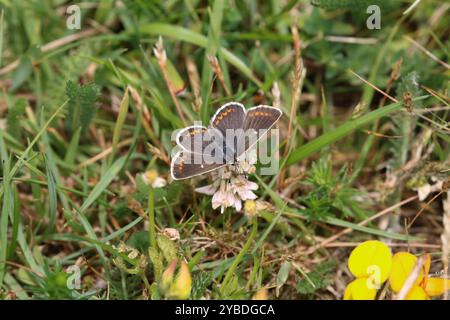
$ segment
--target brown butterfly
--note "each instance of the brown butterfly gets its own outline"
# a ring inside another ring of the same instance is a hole
[[[184,128],[178,134],[176,138],[176,142],[181,149],[173,158],[171,164],[171,175],[174,180],[180,180],[207,173],[222,167],[226,165],[235,164],[238,158],[258,142],[276,123],[282,115],[282,111],[274,107],[262,105],[250,108],[247,111],[242,104],[235,102],[230,102],[219,108],[212,118],[208,127],[198,126],[192,126]],[[235,136],[229,135],[230,131]],[[249,131],[252,135],[248,135]]]

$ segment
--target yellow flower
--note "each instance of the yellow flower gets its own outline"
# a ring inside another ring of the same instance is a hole
[[[377,291],[384,282],[388,279],[392,265],[392,255],[388,246],[380,241],[371,240],[362,243],[353,250],[348,260],[348,266],[350,271],[357,279],[351,282],[347,287],[345,291],[344,298],[346,300],[371,300],[375,299]]]
[[[257,206],[255,200],[246,200],[244,204],[244,212],[247,216],[251,217],[256,215],[255,214],[257,213]]]
[[[425,290],[427,294],[431,297],[439,296],[440,295],[444,294],[446,290],[450,290],[450,279],[436,278],[431,278],[429,276],[425,286]]]
[[[188,265],[183,261],[181,261],[180,267],[177,275],[174,280],[174,275],[178,260],[174,259],[162,275],[160,285],[161,290],[163,291],[166,297],[170,299],[188,299],[190,295],[191,291],[192,282],[190,273]]]
[[[161,281],[160,285],[162,290],[165,291],[169,288],[173,281],[173,279],[175,271],[177,264],[177,260],[175,259],[170,263],[168,267],[164,272],[161,277]]]
[[[268,292],[266,288],[261,288],[253,295],[251,299],[254,300],[268,300]]]
[[[191,291],[191,282],[192,282],[190,273],[188,265],[182,260],[178,275],[175,280],[169,291],[169,296],[170,296],[176,299],[188,299],[190,295]]]
[[[429,273],[431,262],[431,258],[428,253],[425,257],[426,260],[415,281],[405,298],[407,300],[427,300],[431,297],[442,295],[446,290],[450,289],[450,279],[438,278],[433,278],[429,277]],[[417,257],[412,254],[405,252],[399,252],[393,256],[392,271],[390,277],[390,285],[392,290],[398,294],[404,285],[406,280],[412,271],[417,261]]]
[[[399,293],[404,286],[406,281],[416,265],[418,258],[412,254],[405,252],[396,253],[393,257],[386,244],[379,241],[366,241],[357,246],[351,253],[348,262],[349,271],[357,278],[347,285],[344,295],[344,300],[374,300],[378,290],[385,281],[389,278],[390,286],[394,293]],[[431,256],[428,254],[424,256],[425,260],[423,266],[411,288],[404,298],[407,300],[428,300],[432,297],[442,295],[445,291],[450,289],[450,279],[430,277],[429,273],[431,262]]]

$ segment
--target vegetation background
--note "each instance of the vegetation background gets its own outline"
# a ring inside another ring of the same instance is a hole
[[[6,299],[134,299],[187,297],[194,299],[246,299],[254,297],[274,299],[342,299],[346,284],[352,279],[345,262],[352,247],[367,239],[381,239],[393,249],[432,254],[434,272],[448,269],[450,234],[450,205],[443,207],[448,195],[450,159],[449,112],[449,2],[436,0],[423,1],[401,0],[351,0],[215,1],[181,0],[159,1],[104,0],[77,3],[59,0],[0,0],[0,297]],[[258,185],[258,210],[220,212],[211,208],[211,197],[194,193],[196,187],[207,184],[207,177],[172,183],[168,173],[173,131],[200,119],[206,123],[221,103],[239,100],[247,107],[262,104],[279,106],[285,114],[280,121],[280,170],[276,176],[250,176]],[[368,30],[366,9],[371,3],[381,7],[381,30]],[[68,30],[66,7],[76,3],[81,9],[81,30]],[[179,269],[173,288],[170,273]]]

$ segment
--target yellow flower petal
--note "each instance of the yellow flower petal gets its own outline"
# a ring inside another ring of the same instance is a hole
[[[426,292],[420,286],[416,285],[414,286],[413,286],[406,297],[406,300],[429,300],[429,298]]]
[[[344,300],[353,300],[352,293],[352,285],[354,281],[350,283],[349,283],[346,288],[344,294]]]
[[[390,281],[391,289],[395,292],[399,292],[403,286],[405,282],[412,270],[417,260],[417,257],[409,253],[405,252],[400,252],[395,254],[392,260],[392,270],[390,276]],[[422,270],[416,280],[415,285],[417,285],[421,283],[423,279],[423,270]]]
[[[429,272],[431,264],[431,256],[430,254],[426,254],[426,259],[423,269],[424,267],[424,274],[427,275],[429,274]]]
[[[252,300],[268,300],[268,292],[266,288],[261,288],[253,295]]]
[[[177,259],[173,260],[169,266],[164,272],[162,275],[160,284],[163,291],[166,291],[172,283],[175,271],[177,264]]]
[[[350,283],[347,287],[344,294],[344,300],[374,300],[376,296],[377,289],[372,286],[368,278],[359,278]]]
[[[388,246],[382,242],[370,240],[362,243],[355,248],[350,255],[348,262],[348,266],[352,274],[357,278],[368,277],[368,276],[372,277],[373,282],[380,284],[384,282],[388,277],[391,270],[392,260],[392,255]]]
[[[450,279],[436,278],[428,278],[428,280],[426,284],[425,290],[428,295],[433,297],[436,296],[442,295],[446,290],[450,290]]]
[[[173,283],[170,288],[167,296],[176,299],[188,299],[190,295],[191,291],[191,285],[192,281],[188,265],[182,260],[179,272]]]

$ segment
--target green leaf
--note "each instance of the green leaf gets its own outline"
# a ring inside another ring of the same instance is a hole
[[[31,59],[27,57],[22,57],[20,60],[18,68],[15,71],[13,75],[12,82],[11,91],[14,91],[20,87],[30,76],[33,70],[33,65]]]
[[[158,234],[157,239],[158,246],[164,257],[166,261],[166,262],[170,263],[172,261],[177,258],[177,248],[172,240],[171,240],[167,237],[163,235],[159,235]]]
[[[170,83],[174,90],[174,92],[178,94],[184,90],[186,86],[183,79],[179,73],[177,69],[171,61],[170,59],[167,59],[166,64],[167,74],[168,80],[169,78]]]
[[[48,162],[49,161],[45,161],[46,167],[46,171],[48,191],[49,211],[49,219],[47,232],[49,232],[53,230],[55,226],[57,215],[57,188],[55,178],[53,175],[52,170]]]
[[[297,284],[297,292],[304,294],[312,294],[317,290],[326,288],[332,281],[331,276],[333,275],[333,271],[335,267],[335,263],[332,261],[328,261],[324,263],[319,265],[312,271],[306,274],[304,278],[300,280]]]
[[[83,133],[89,125],[96,112],[95,104],[98,94],[98,89],[95,84],[78,85],[69,80],[66,85],[66,94],[69,100],[68,114],[66,120],[66,128],[72,133],[76,131],[80,126]]]
[[[278,297],[280,288],[284,285],[288,278],[291,268],[292,267],[291,262],[287,261],[285,261],[281,266],[277,275],[276,280],[276,294]]]
[[[26,107],[28,103],[26,99],[18,99],[14,104],[8,111],[6,119],[7,123],[7,129],[10,134],[18,139],[19,139],[21,135],[22,129],[20,125],[19,119],[25,112]]]
[[[398,5],[399,2],[395,0],[338,0],[340,1],[332,0],[312,0],[310,1],[313,6],[317,6],[328,10],[347,9],[352,10],[356,10],[365,12],[365,9],[371,5],[376,5],[384,9],[392,8],[396,1]]]
[[[6,178],[3,182],[4,191],[2,201],[2,205],[0,215],[0,287],[2,287],[3,281],[6,271],[6,259],[8,250],[8,220],[10,214],[12,215],[14,211],[14,201],[12,187],[10,180]],[[3,177],[8,177],[10,168],[10,160],[8,155],[6,149],[1,131],[0,132],[0,149],[1,159],[3,167]]]
[[[100,180],[96,185],[82,205],[79,210],[83,214],[94,202],[106,189],[111,182],[118,174],[122,168],[125,163],[126,158],[125,156],[116,160],[111,166],[105,173]]]
[[[163,263],[162,258],[156,249],[152,247],[149,247],[148,252],[151,263],[152,262],[154,274],[156,279],[159,279],[161,276],[163,272]]]
[[[0,67],[2,64],[2,56],[3,46],[3,42],[4,36],[3,38],[4,28],[3,24],[4,18],[4,10],[1,10],[0,15]]]
[[[116,160],[111,166],[105,173],[86,199],[78,211],[79,217],[82,224],[85,230],[91,239],[96,241],[98,240],[94,230],[85,216],[84,213],[106,189],[111,182],[117,175],[120,171],[124,165],[126,161],[126,157],[125,156]],[[96,245],[97,250],[103,258],[105,257],[102,248],[98,245]]]
[[[192,291],[191,293],[192,299],[196,300],[201,299],[205,292],[207,287],[211,284],[213,277],[212,273],[210,272],[200,271],[194,278],[193,276],[192,285]]]
[[[150,245],[149,239],[147,231],[138,231],[133,233],[132,233],[126,244],[131,247],[135,248],[141,252],[146,252],[148,249]]]
[[[68,165],[72,165],[74,164],[78,149],[81,132],[82,127],[78,127],[73,134],[68,147],[66,153],[64,160]]]
[[[129,100],[128,87],[127,87],[121,102],[120,105],[118,116],[114,128],[112,142],[112,151],[109,159],[112,160],[117,150],[117,146],[121,137],[121,131],[127,115],[129,106]]]

